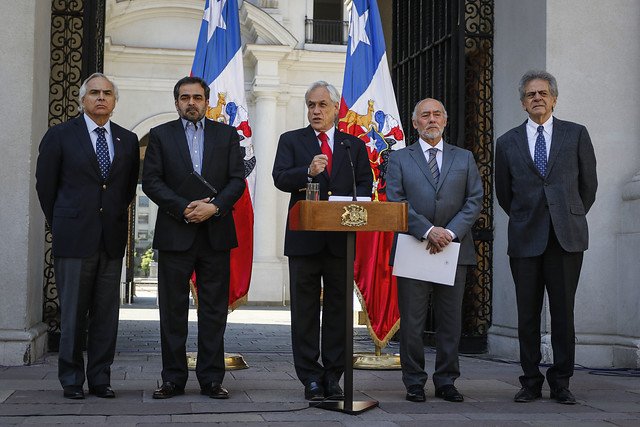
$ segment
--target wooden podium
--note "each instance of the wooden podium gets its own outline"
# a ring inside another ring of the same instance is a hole
[[[357,414],[378,406],[378,401],[353,401],[353,315],[348,315],[353,309],[354,262],[355,250],[355,236],[357,231],[390,231],[405,232],[408,228],[408,205],[404,203],[380,202],[364,202],[352,201],[348,202],[310,201],[303,200],[296,203],[292,208],[289,214],[289,226],[290,230],[307,231],[335,231],[347,233],[347,263],[345,283],[346,287],[346,299],[345,303],[347,311],[345,326],[346,341],[345,346],[344,401],[324,401],[318,404],[311,402],[310,406],[352,414]]]

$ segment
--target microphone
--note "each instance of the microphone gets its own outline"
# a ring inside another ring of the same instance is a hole
[[[347,140],[341,142],[341,143],[345,148],[347,152],[348,157],[351,169],[352,177],[352,186],[353,186],[352,190],[353,192],[352,201],[357,201],[357,190],[355,174],[355,170],[352,159],[351,152],[351,141]]]

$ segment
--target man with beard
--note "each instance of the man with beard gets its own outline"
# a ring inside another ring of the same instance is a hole
[[[406,399],[413,402],[422,402],[426,400],[424,388],[427,378],[422,335],[426,319],[429,298],[431,294],[436,321],[436,352],[435,371],[432,377],[435,388],[435,396],[451,402],[461,402],[465,399],[453,384],[460,374],[458,352],[461,331],[462,303],[465,285],[467,266],[477,264],[471,228],[480,214],[483,190],[477,167],[471,152],[444,142],[442,134],[447,124],[447,113],[442,103],[435,99],[427,98],[417,103],[413,111],[412,122],[420,137],[418,142],[392,153],[390,157],[387,178],[387,197],[390,202],[407,202],[409,206],[409,226],[408,233],[417,239],[427,241],[426,250],[433,254],[440,252],[453,241],[460,242],[458,264],[453,286],[401,277],[397,277],[399,310],[401,319],[400,336],[400,353],[403,381],[407,390]]]
[[[225,374],[224,351],[224,334],[226,326],[229,291],[229,264],[230,250],[237,245],[234,220],[230,213],[234,204],[241,196],[245,187],[243,160],[236,128],[206,119],[210,89],[203,79],[196,77],[184,77],[174,87],[175,106],[181,118],[151,129],[144,164],[142,186],[144,191],[159,207],[155,230],[153,247],[159,251],[158,290],[160,317],[163,385],[153,393],[153,399],[164,399],[183,394],[188,376],[186,353],[186,341],[188,333],[189,281],[194,269],[198,279],[198,355],[196,371],[202,394],[217,399],[226,399],[230,394],[221,386]],[[192,200],[183,194],[183,184],[194,171],[199,174],[218,192],[215,197]]]

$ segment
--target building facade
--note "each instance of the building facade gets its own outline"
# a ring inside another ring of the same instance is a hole
[[[526,120],[517,96],[517,80],[528,68],[545,68],[558,77],[560,91],[556,116],[587,125],[596,149],[600,185],[597,200],[588,217],[591,233],[590,248],[586,253],[576,304],[577,362],[586,366],[640,367],[640,193],[639,102],[640,41],[634,35],[640,31],[640,3],[630,0],[531,0],[524,2],[494,0],[494,57],[492,91],[494,137]],[[271,168],[279,135],[284,131],[307,125],[303,94],[310,82],[323,79],[341,88],[346,48],[344,22],[350,2],[302,0],[243,0],[240,6],[247,100],[253,132],[258,178],[254,201],[255,221],[254,265],[249,297],[250,303],[281,304],[288,300],[287,262],[282,251],[288,197],[272,187]],[[0,78],[7,82],[0,111],[2,133],[0,226],[3,238],[0,242],[0,364],[11,365],[32,363],[44,352],[47,326],[43,321],[43,280],[45,243],[44,220],[37,200],[34,175],[39,141],[47,128],[50,64],[51,2],[0,0],[0,19],[1,53]],[[120,87],[120,98],[112,119],[137,133],[144,148],[149,128],[177,117],[171,93],[174,83],[189,72],[202,15],[203,0],[107,0],[105,9],[104,70]],[[488,335],[491,354],[518,359],[515,298],[506,255],[506,215],[498,208],[494,209],[493,240],[492,324]],[[379,0],[386,35],[408,29],[391,27],[396,1]],[[546,359],[550,358],[549,317],[544,320]],[[144,231],[140,223],[136,236]]]

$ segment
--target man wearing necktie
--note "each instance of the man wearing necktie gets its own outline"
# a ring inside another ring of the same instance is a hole
[[[42,209],[53,236],[52,246],[56,284],[60,303],[60,322],[61,334],[59,346],[58,375],[66,399],[84,399],[83,385],[86,377],[90,393],[102,398],[111,398],[115,396],[110,384],[110,367],[114,359],[118,322],[121,269],[127,238],[127,209],[135,194],[139,168],[139,147],[136,135],[109,120],[118,98],[117,88],[104,74],[96,73],[87,78],[79,90],[81,116],[50,128],[42,140],[36,168],[36,188]],[[88,329],[86,376],[83,357],[84,333]]]
[[[325,398],[341,399],[343,394],[339,381],[344,371],[345,317],[352,309],[345,307],[346,245],[346,233],[297,231],[290,230],[287,225],[285,237],[284,253],[289,259],[292,343],[294,363],[297,375],[305,388],[305,398],[309,400],[321,400]],[[305,199],[305,185],[310,182],[319,183],[321,200],[327,200],[330,195],[353,195],[353,182],[351,168],[345,146],[346,142],[350,143],[358,196],[370,197],[372,189],[372,176],[365,144],[359,139],[337,130],[335,126],[341,96],[334,87],[322,80],[311,85],[305,95],[310,126],[282,134],[279,141],[272,174],[276,188],[291,194],[289,209],[297,202]],[[322,338],[320,338],[320,300],[322,288]]]
[[[542,358],[540,328],[544,292],[547,291],[551,321],[551,340],[553,352],[553,364],[546,372],[551,398],[562,404],[575,404],[576,400],[569,389],[569,379],[573,375],[575,355],[574,303],[584,252],[588,246],[588,232],[586,215],[595,200],[597,185],[595,154],[587,129],[581,125],[552,117],[558,94],[556,78],[544,71],[528,71],[520,80],[519,92],[522,105],[529,117],[523,124],[507,132],[497,140],[495,166],[495,183],[498,202],[509,217],[508,232],[508,252],[515,288],[518,313],[518,335],[520,347],[520,361],[523,372],[520,381],[522,388],[514,397],[515,402],[528,402],[541,398],[541,389],[545,378],[538,368]]]
[[[426,323],[429,300],[431,295],[436,319],[436,354],[435,371],[432,377],[435,388],[435,396],[451,402],[461,402],[465,399],[453,384],[460,374],[458,355],[462,318],[462,303],[468,266],[477,264],[471,228],[480,214],[483,194],[482,184],[472,152],[443,142],[443,133],[447,123],[447,113],[442,103],[435,99],[427,98],[417,103],[413,111],[412,122],[419,135],[417,142],[392,153],[389,160],[387,179],[387,196],[389,201],[409,203],[409,234],[420,240],[427,240],[425,248],[433,254],[441,252],[453,241],[461,243],[454,285],[450,286],[401,277],[397,277],[400,318],[400,354],[403,382],[407,390],[406,399],[413,402],[424,402],[426,398],[424,389],[427,379],[422,332]]]

